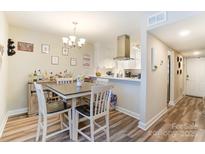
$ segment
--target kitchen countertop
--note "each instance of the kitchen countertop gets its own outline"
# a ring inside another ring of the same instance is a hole
[[[92,75],[89,77],[101,78],[113,80],[118,80],[127,81],[131,81],[140,82],[141,80],[137,78],[133,78],[123,77],[122,78],[118,77],[106,76],[102,76],[98,77],[94,75]]]

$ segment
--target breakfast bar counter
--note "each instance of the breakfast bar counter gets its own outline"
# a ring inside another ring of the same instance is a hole
[[[97,77],[93,75],[94,76],[89,76],[93,79],[101,78],[105,79],[109,79],[109,83],[110,83],[114,86],[113,93],[117,95],[117,104],[116,109],[137,119],[139,119],[140,93],[141,84],[141,80],[136,78],[120,78],[108,76],[103,76]]]

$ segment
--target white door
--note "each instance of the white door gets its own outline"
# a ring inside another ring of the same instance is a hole
[[[186,82],[186,93],[187,95],[203,97],[205,96],[205,58],[187,58],[187,64],[186,62],[187,67]]]

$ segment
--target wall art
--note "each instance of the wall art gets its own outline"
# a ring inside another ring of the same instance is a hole
[[[50,52],[50,45],[48,44],[41,44],[41,52],[47,54]]]
[[[51,64],[54,65],[58,65],[59,63],[59,57],[57,56],[51,56]]]
[[[18,42],[17,45],[17,49],[20,51],[33,52],[33,47],[35,46],[31,43],[22,42]]]

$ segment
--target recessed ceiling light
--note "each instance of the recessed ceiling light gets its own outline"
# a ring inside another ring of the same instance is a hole
[[[183,30],[179,32],[179,35],[183,37],[186,36],[187,36],[191,33],[190,32],[189,30]]]
[[[198,51],[193,52],[194,55],[199,55],[201,53]]]

